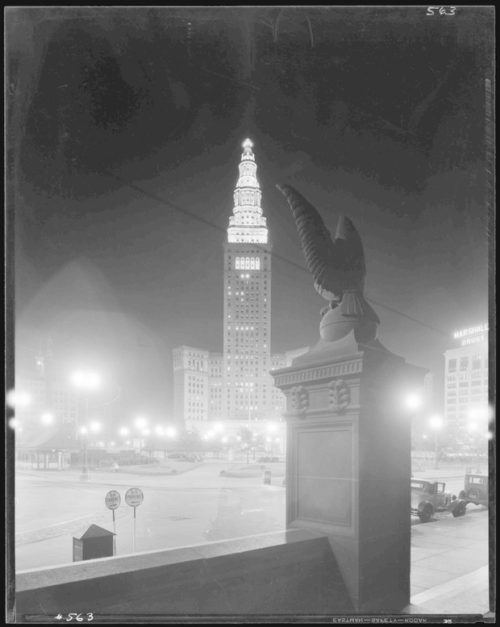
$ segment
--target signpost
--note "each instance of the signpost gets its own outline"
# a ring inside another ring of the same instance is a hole
[[[135,552],[136,536],[136,508],[142,504],[144,497],[142,490],[139,488],[131,488],[126,491],[125,498],[126,503],[134,509],[134,518],[133,541],[133,552]]]
[[[113,526],[114,533],[116,534],[115,511],[121,504],[121,497],[119,492],[115,490],[111,490],[106,494],[105,499],[105,504],[108,509],[112,510]]]

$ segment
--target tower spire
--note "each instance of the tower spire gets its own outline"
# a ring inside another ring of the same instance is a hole
[[[268,233],[266,219],[263,215],[261,204],[262,195],[257,177],[257,166],[253,149],[253,141],[247,137],[242,144],[243,150],[239,167],[239,175],[233,195],[234,201],[233,214],[230,218],[228,230],[228,243],[234,243],[238,242],[245,243],[267,243]]]

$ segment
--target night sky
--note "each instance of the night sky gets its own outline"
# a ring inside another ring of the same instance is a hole
[[[488,320],[488,220],[485,150],[485,78],[492,78],[493,8],[459,8],[457,16],[427,16],[424,8],[299,7],[295,8],[19,8],[6,11],[9,216],[15,251],[16,360],[22,367],[48,334],[62,369],[81,363],[95,364],[125,391],[116,412],[169,414],[171,402],[171,349],[181,344],[222,351],[223,248],[243,138],[252,137],[274,256],[272,280],[272,351],[278,352],[316,343],[320,311],[324,304],[305,268],[292,215],[274,184],[291,183],[319,209],[331,231],[341,213],[352,218],[364,242],[367,270],[367,293],[381,319],[379,339],[391,350],[432,371],[440,389],[444,350],[452,346],[452,330]]]

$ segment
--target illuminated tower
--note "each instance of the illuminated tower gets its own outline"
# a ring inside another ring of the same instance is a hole
[[[257,169],[251,139],[246,139],[243,144],[243,151],[239,168],[239,176],[234,192],[234,207],[227,231],[224,260],[224,288],[223,407],[223,418],[230,420],[257,420],[267,418],[271,409],[273,383],[269,373],[271,366],[270,354],[271,310],[271,260],[266,221],[261,208],[262,195],[256,173]]]

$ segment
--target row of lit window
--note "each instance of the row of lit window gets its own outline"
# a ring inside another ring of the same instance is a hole
[[[479,379],[475,379],[469,382],[462,382],[458,383],[459,388],[485,386],[486,388],[487,384],[486,380]],[[453,383],[447,383],[447,388],[448,390],[452,390],[457,388],[457,382]]]
[[[258,293],[262,290],[265,294],[269,286],[266,277],[262,280],[258,281],[256,280],[248,282],[246,280],[241,280],[241,277],[247,277],[247,274],[241,274],[239,278],[235,280],[228,283],[226,287],[230,296],[233,290],[246,290],[253,293]],[[252,278],[256,279],[258,276],[248,274],[248,278]]]
[[[260,270],[260,261],[261,261],[259,257],[235,257],[235,269],[248,270]]]
[[[234,281],[232,285],[228,285],[227,290],[230,297],[233,290],[245,290],[253,295],[258,296],[261,291],[265,294],[268,287],[267,281],[265,285],[262,281],[249,281],[237,279],[239,280]],[[247,275],[243,274],[242,277]]]
[[[253,234],[253,237],[245,237],[243,233],[238,233],[239,237],[235,236],[231,237],[230,242],[231,243],[267,243],[267,232],[260,235]]]
[[[228,342],[227,348],[228,352],[233,352],[237,350],[241,356],[242,355],[253,353],[254,342],[246,342],[238,344],[238,346],[231,342]],[[262,346],[263,349],[267,349],[267,343],[264,343]]]
[[[447,404],[450,405],[459,405],[463,406],[464,403],[459,401],[466,401],[468,404],[469,398],[469,397],[466,399],[460,399],[452,398],[448,398],[447,400]],[[475,395],[471,397],[470,396],[470,400],[474,402],[479,402],[482,400],[486,399],[486,395]]]
[[[468,398],[469,394],[469,393],[473,396],[481,396],[485,394],[485,390],[484,392],[480,390],[461,390],[458,392],[458,396],[462,399],[463,398]],[[457,392],[455,391],[449,391],[447,394],[447,398],[450,399],[456,399],[457,397]]]
[[[447,377],[447,381],[450,383],[455,383],[455,385],[457,381],[467,381],[481,379],[482,377],[487,375],[487,372],[483,370],[478,371],[466,372],[455,373]]]
[[[482,360],[481,356],[474,356],[470,361],[468,357],[461,357],[458,363],[459,369],[461,371],[468,370],[470,365],[473,370],[477,370],[482,368]],[[450,359],[448,362],[448,372],[455,372],[457,369],[457,359]]]
[[[254,249],[248,249],[245,251],[247,255],[250,254],[250,255],[254,254],[255,255],[259,255],[261,251],[257,247]],[[232,255],[230,251],[227,257],[230,262],[232,261]],[[265,253],[264,257],[267,258],[267,256]],[[239,256],[237,253],[236,256]]]
[[[229,292],[227,299],[227,304],[229,308],[233,304],[236,306],[241,306],[238,304],[244,302],[248,303],[252,303],[252,306],[255,306],[262,303],[262,304],[267,303],[267,299],[265,302],[259,295],[253,293],[249,294],[239,293],[238,292],[234,295]]]

